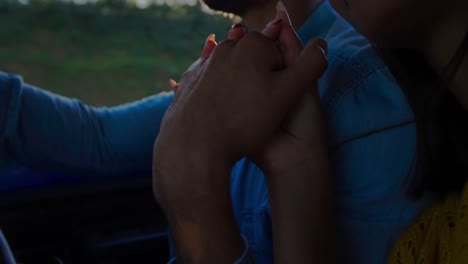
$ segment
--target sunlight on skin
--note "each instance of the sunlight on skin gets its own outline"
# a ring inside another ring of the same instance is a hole
[[[132,2],[139,8],[146,8],[153,4],[159,5],[166,4],[170,6],[175,5],[188,5],[195,6],[198,0],[131,0],[127,2],[133,3]],[[96,3],[98,1],[96,0],[71,0],[76,4]],[[24,2],[29,2],[26,0],[21,0]]]

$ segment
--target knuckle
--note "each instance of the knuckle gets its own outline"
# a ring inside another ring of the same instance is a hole
[[[180,83],[187,80],[192,78],[195,74],[195,71],[198,69],[196,68],[186,71],[183,73],[179,82]],[[197,67],[199,67],[198,65]]]
[[[260,32],[250,32],[243,38],[239,44],[239,48],[247,52],[252,56],[258,58],[262,58],[270,60],[277,61],[282,58],[278,45],[273,41],[269,39]]]
[[[227,39],[229,40],[225,40],[218,44],[216,47],[213,51],[213,55],[220,54],[229,53],[236,44],[237,42],[237,40]]]
[[[327,61],[327,55],[325,51],[317,42],[313,41],[311,42],[309,42],[306,48],[311,54],[313,56],[322,61]]]
[[[238,41],[236,40],[232,40],[228,39],[223,41],[216,46],[207,61],[207,65],[210,65],[214,63],[218,63],[218,62],[226,59],[233,51]]]
[[[325,70],[328,66],[328,61],[327,56],[324,51],[321,47],[313,43],[310,43],[307,48],[308,54],[305,55],[309,57],[310,57],[310,63],[312,63],[319,69]]]
[[[266,44],[266,41],[268,41],[264,35],[262,33],[258,32],[250,32],[242,38],[242,42],[244,45],[248,45],[250,47],[261,47],[261,46]]]
[[[253,32],[249,32],[246,36],[246,39],[249,40],[255,40],[262,39],[264,37],[262,33],[254,31]]]

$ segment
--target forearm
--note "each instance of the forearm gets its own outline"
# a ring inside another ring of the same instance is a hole
[[[230,173],[228,166],[220,166],[216,158],[203,158],[198,152],[194,155],[190,155],[186,149],[180,152],[163,147],[165,153],[160,155],[156,151],[153,172],[153,187],[157,199],[167,216],[172,233],[176,251],[177,261],[183,263],[232,263],[242,255],[244,249],[244,245],[236,224],[233,212],[229,189]]]
[[[321,151],[316,152],[312,155],[304,159],[303,166],[298,166],[281,175],[267,175],[271,207],[275,263],[328,263],[332,261],[330,252],[331,248],[332,199],[331,180],[328,157],[326,149],[324,146]]]
[[[15,161],[17,164],[37,170],[44,170],[50,172],[60,172],[70,174],[96,173],[103,174],[126,174],[130,172],[137,172],[145,169],[149,172],[151,165],[151,147],[159,130],[160,121],[172,97],[168,95],[156,96],[130,104],[112,108],[96,108],[85,105],[78,101],[59,96],[25,84],[16,76],[8,82],[2,83],[1,92],[7,102],[4,106],[8,107],[5,118],[0,122],[3,127],[1,132],[2,141],[0,147],[7,160]],[[7,169],[6,163],[0,169]]]
[[[206,211],[202,210],[197,211],[183,218],[169,217],[168,218],[173,235],[176,248],[176,255],[180,263],[232,263],[242,255],[244,249],[244,245],[241,237],[236,225],[230,204],[220,203],[213,203],[213,205],[205,206]]]

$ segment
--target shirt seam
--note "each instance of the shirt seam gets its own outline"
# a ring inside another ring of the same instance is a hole
[[[382,66],[376,67],[364,74],[358,71],[353,67],[353,71],[357,72],[357,73],[362,76],[357,80],[354,79],[348,82],[349,84],[350,85],[346,85],[344,89],[340,89],[330,97],[329,101],[327,104],[327,111],[332,117],[335,113],[335,112],[343,97],[350,93],[351,91],[355,91],[362,87],[362,83],[366,80],[367,80],[374,74],[379,70],[384,69],[387,67],[383,65]],[[334,56],[334,57],[342,60],[341,58]]]
[[[344,140],[331,146],[332,151],[335,151],[344,145],[348,143],[366,138],[385,132],[390,130],[395,129],[401,128],[410,125],[415,124],[415,120],[412,118],[398,123],[382,127],[383,128],[377,128],[358,135]]]
[[[360,75],[361,78],[365,78],[366,76],[379,69],[386,68],[387,66],[379,60],[381,59],[379,58],[375,58],[372,63],[364,63],[361,61],[357,60],[354,56],[350,56],[342,51],[341,49],[337,49],[336,51],[332,50],[329,53],[329,57],[332,57],[338,59],[347,64],[347,66],[351,67],[356,73]]]

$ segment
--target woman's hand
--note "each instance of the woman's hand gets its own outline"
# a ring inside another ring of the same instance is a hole
[[[271,140],[257,153],[251,157],[266,175],[273,218],[273,232],[275,252],[275,263],[308,263],[312,260],[324,263],[329,262],[330,242],[329,244],[330,230],[332,197],[331,192],[331,176],[329,170],[325,125],[321,111],[317,83],[313,83],[305,93],[296,107],[282,124]],[[265,35],[278,40],[286,67],[293,63],[304,47],[290,26],[290,20],[284,7],[280,2],[276,19],[281,21],[279,31],[275,28],[270,28],[264,31]],[[326,42],[323,42],[324,52],[326,53]]]
[[[330,238],[331,206],[332,202],[331,187],[331,176],[329,170],[326,131],[321,109],[317,82],[312,82],[298,104],[282,123],[272,138],[265,144],[263,148],[251,157],[263,171],[266,177],[271,205],[275,263],[307,263],[314,262],[325,263],[329,262]],[[290,31],[288,15],[283,5],[279,4],[277,16],[282,22],[281,30],[278,37],[286,68],[293,64],[302,49],[302,44],[294,32]],[[321,44],[326,54],[326,41]]]

